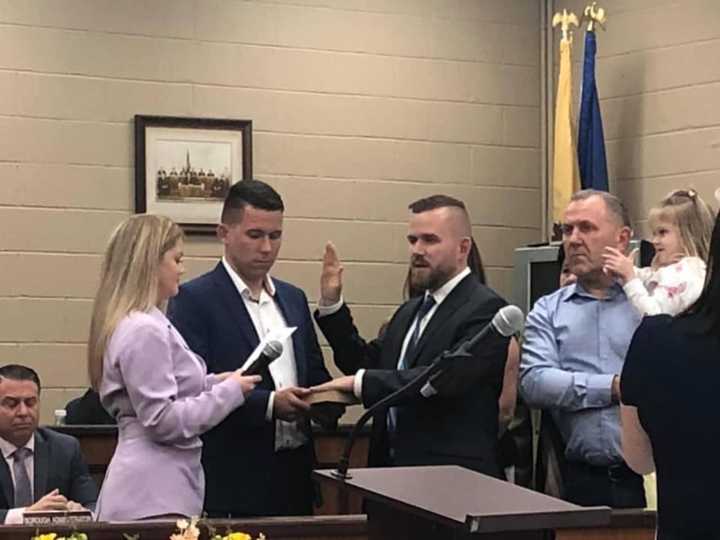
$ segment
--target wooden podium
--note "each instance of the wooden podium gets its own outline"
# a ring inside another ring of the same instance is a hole
[[[329,483],[336,489],[360,493],[365,497],[369,536],[370,540],[407,538],[427,540],[473,538],[507,540],[551,539],[553,530],[555,540],[574,540],[584,537],[583,529],[604,526],[610,524],[611,510],[606,507],[583,508],[458,466],[430,466],[426,467],[410,467],[351,469],[351,479],[344,481],[335,478],[329,470],[315,471],[314,476],[322,483]]]

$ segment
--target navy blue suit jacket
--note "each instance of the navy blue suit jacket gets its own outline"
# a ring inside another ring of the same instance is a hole
[[[205,509],[209,511],[231,513],[237,515],[271,515],[284,512],[276,506],[274,493],[285,488],[285,479],[272,477],[275,440],[275,424],[265,419],[270,393],[275,389],[271,376],[266,372],[260,385],[247,396],[246,402],[219,425],[204,435],[203,461],[206,477]],[[205,360],[209,372],[218,373],[238,369],[259,343],[259,338],[242,299],[221,261],[213,270],[181,286],[179,294],[171,300],[167,315],[186,340],[191,349]],[[301,289],[281,280],[273,279],[276,290],[275,298],[288,326],[298,327],[292,337],[297,373],[298,386],[308,387],[331,379],[325,367],[306,296]],[[309,422],[305,423],[307,434],[311,436]],[[307,472],[309,478],[312,458]],[[312,453],[312,444],[307,450]]]

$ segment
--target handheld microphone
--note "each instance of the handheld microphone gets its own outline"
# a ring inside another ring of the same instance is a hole
[[[524,325],[524,317],[523,313],[517,306],[511,305],[507,305],[498,311],[491,321],[472,338],[459,346],[452,355],[447,356],[448,361],[453,359],[454,355],[458,357],[467,355],[482,342],[487,339],[504,339],[513,335],[521,331]],[[444,372],[445,368],[441,370],[432,375],[420,390],[421,396],[428,398],[438,393],[433,385]],[[448,362],[445,367],[449,368],[452,363]]]
[[[264,370],[269,367],[270,363],[277,359],[283,353],[283,346],[281,342],[276,340],[268,342],[258,357],[241,374],[247,376],[260,374]]]

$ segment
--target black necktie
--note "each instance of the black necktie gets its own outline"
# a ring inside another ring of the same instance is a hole
[[[30,456],[31,452],[28,448],[22,447],[15,450],[13,457],[13,470],[15,483],[14,490],[15,499],[14,504],[15,507],[27,507],[33,504],[32,495],[32,490],[25,462],[26,458]]]
[[[405,352],[398,363],[398,369],[406,369],[407,365],[406,360],[412,357],[417,347],[420,337],[420,326],[423,319],[436,303],[432,295],[427,294],[416,314],[415,319],[415,325],[409,342]],[[387,421],[388,431],[395,434],[397,427],[397,407],[390,407],[388,410]]]
[[[406,350],[401,362],[400,361],[399,369],[405,369],[407,366],[407,360],[413,357],[414,354],[421,336],[420,329],[422,320],[435,305],[435,300],[432,295],[427,294],[417,312],[415,320],[415,326]]]

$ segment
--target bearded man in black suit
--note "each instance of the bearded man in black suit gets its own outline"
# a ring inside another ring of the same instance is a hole
[[[500,296],[479,282],[468,268],[468,256],[473,240],[470,219],[463,202],[444,195],[436,195],[411,203],[408,233],[412,286],[424,289],[425,293],[406,302],[395,312],[382,336],[372,341],[364,341],[354,324],[350,310],[342,298],[342,267],[332,244],[326,246],[321,279],[321,297],[315,319],[332,348],[336,364],[346,376],[317,387],[315,391],[337,389],[352,392],[368,407],[403,386],[418,375],[442,353],[475,336],[506,303]],[[370,466],[458,465],[501,478],[501,471],[497,461],[498,406],[509,339],[488,341],[473,353],[472,359],[458,364],[440,379],[432,396],[412,395],[396,407],[380,412],[373,420],[369,462]]]

